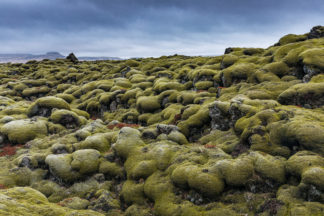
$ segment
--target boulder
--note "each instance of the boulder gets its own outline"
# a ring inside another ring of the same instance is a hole
[[[75,53],[71,53],[65,58],[68,60],[69,60],[74,63],[78,63],[79,60],[78,59],[74,54]]]
[[[7,136],[9,141],[14,144],[25,144],[25,143],[38,137],[43,137],[47,135],[48,133],[46,122],[43,120],[34,121],[27,119],[25,120],[15,120],[8,123],[7,123],[1,127],[0,131],[3,135]]]

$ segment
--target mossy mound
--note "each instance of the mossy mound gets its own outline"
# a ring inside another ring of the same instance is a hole
[[[23,144],[38,137],[43,137],[47,135],[48,133],[47,124],[46,126],[46,121],[41,120],[37,121],[25,120],[14,120],[16,121],[11,121],[7,123],[1,127],[1,133],[5,135],[11,143],[16,144]]]
[[[68,103],[64,100],[60,98],[56,97],[48,96],[49,97],[44,97],[40,98],[33,103],[29,108],[27,112],[27,115],[30,117],[35,116],[35,115],[48,117],[51,113],[51,111],[53,108],[70,110],[70,107]]]
[[[308,83],[306,84],[298,84],[291,87],[279,95],[278,100],[281,103],[287,105],[294,105],[303,106],[309,108],[315,107],[314,108],[320,107],[324,105],[323,97],[324,93],[324,83]]]
[[[80,126],[82,123],[82,118],[79,117],[75,112],[67,110],[54,110],[51,115],[49,119],[50,120],[55,123],[58,124],[60,124],[66,127],[67,128],[74,128]]]
[[[31,188],[25,187],[17,187],[11,189],[3,190],[3,188],[0,192],[1,196],[1,205],[0,214],[3,215],[37,215],[41,216],[42,215],[51,215],[56,216],[63,215],[70,216],[74,215],[87,216],[102,216],[103,214],[94,211],[88,210],[72,210],[71,208],[63,207],[54,203],[50,203],[44,195],[38,191]]]

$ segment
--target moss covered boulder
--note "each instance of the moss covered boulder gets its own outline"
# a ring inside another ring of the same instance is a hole
[[[76,171],[72,170],[71,162],[73,161],[73,156],[70,154],[61,154],[57,155],[51,154],[46,157],[45,162],[49,167],[51,174],[59,180],[69,182],[74,181],[80,177],[82,175]]]
[[[46,121],[41,120],[35,121],[30,120],[26,119],[27,120],[19,120],[11,121],[8,123],[2,126],[0,130],[2,134],[3,134],[8,137],[8,139],[11,143],[18,144],[23,144],[38,137],[43,137],[47,135],[48,131]]]
[[[43,116],[47,117],[51,115],[51,111],[53,108],[70,110],[70,107],[68,103],[64,100],[60,98],[51,96],[47,96],[49,97],[44,97],[40,98],[33,103],[28,109],[27,114],[30,118],[31,117],[36,115]]]
[[[74,215],[87,216],[102,216],[103,214],[94,211],[88,210],[75,210],[52,203],[51,204],[44,195],[38,191],[28,187],[18,187],[10,189],[4,190],[0,190],[0,198],[1,202],[0,215],[26,215],[26,213],[29,215],[49,215],[58,216],[63,215],[70,216]]]

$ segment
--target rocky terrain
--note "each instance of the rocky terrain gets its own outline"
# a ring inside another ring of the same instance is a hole
[[[324,27],[318,26],[305,35],[287,35],[281,38],[277,44],[266,49],[254,48],[228,48],[221,57],[192,57],[177,55],[131,60],[87,62],[67,59],[35,61],[30,61],[24,64],[0,64],[0,215],[125,215],[129,216],[170,215],[197,216],[228,215],[324,215]]]

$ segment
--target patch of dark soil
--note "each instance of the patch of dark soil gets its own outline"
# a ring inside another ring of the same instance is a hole
[[[179,198],[179,205],[182,201],[183,200],[187,200],[196,205],[202,205],[210,203],[216,201],[216,199],[212,199],[210,198],[204,197],[198,192],[194,190],[190,189],[184,189],[176,187],[175,186],[173,193],[174,191],[175,195]]]
[[[263,178],[257,174],[255,174],[246,182],[245,187],[249,192],[256,193],[273,193],[275,194],[277,190],[280,185],[274,181],[270,179],[267,179]]]
[[[67,128],[69,129],[73,129],[77,127],[78,123],[78,122],[73,116],[69,115],[64,115],[59,122],[59,123],[63,125]]]
[[[244,153],[248,151],[249,149],[249,147],[248,146],[241,143],[237,145],[236,145],[234,149],[231,153],[231,156],[235,158]]]
[[[276,215],[281,206],[285,204],[281,201],[274,198],[273,199],[269,199],[264,202],[260,207],[257,212],[259,213],[268,212],[270,216]]]

